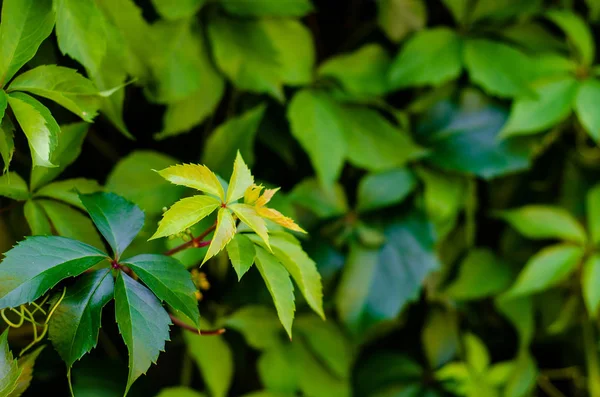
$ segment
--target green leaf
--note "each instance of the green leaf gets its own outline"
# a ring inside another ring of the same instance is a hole
[[[69,68],[53,65],[43,65],[28,71],[15,78],[9,86],[7,91],[23,91],[49,99],[59,104],[77,115],[87,122],[92,122],[100,106],[100,98],[98,91],[93,82],[82,76],[74,70]]]
[[[0,125],[0,155],[4,163],[3,172],[5,174],[8,170],[15,150],[14,143],[14,132],[15,128],[9,116],[7,116],[2,118]],[[0,94],[8,100],[4,91],[1,92],[5,94]]]
[[[358,186],[357,201],[357,208],[360,213],[383,208],[397,204],[403,201],[417,186],[417,181],[413,173],[408,168],[398,168],[393,170],[369,174],[362,178]]]
[[[150,240],[162,237],[165,237],[177,234],[189,228],[211,214],[221,205],[220,201],[212,197],[204,195],[198,195],[191,197],[185,198],[175,203],[164,213],[157,230]]]
[[[194,16],[202,7],[206,2],[206,0],[181,0],[177,2],[174,2],[170,0],[152,0],[152,3],[159,14],[162,17],[169,20],[175,20]]]
[[[591,65],[594,60],[595,52],[595,45],[590,29],[584,20],[576,14],[570,11],[554,10],[546,12],[546,17],[560,27],[565,33],[568,39],[573,45],[577,51],[580,59],[586,65]]]
[[[261,27],[269,38],[273,47],[278,55],[279,70],[281,81],[288,85],[295,85],[299,86],[308,84],[312,82],[314,64],[316,55],[311,32],[308,28],[298,21],[293,19],[266,18],[261,20]]]
[[[587,259],[583,266],[583,271],[581,280],[582,284],[583,295],[587,310],[590,317],[596,317],[598,314],[598,309],[600,306],[600,292],[597,287],[600,282],[600,254],[594,254]]]
[[[19,377],[22,371],[18,366],[17,361],[13,357],[8,344],[8,327],[0,336],[0,395],[6,396],[12,392],[15,388]]]
[[[113,298],[114,282],[109,268],[82,275],[72,287],[68,288],[64,298],[54,312],[49,323],[49,337],[54,347],[66,364],[69,371],[75,362],[88,353],[97,345],[99,332],[101,324],[101,316],[103,307]]]
[[[196,288],[192,281],[189,273],[177,259],[162,255],[148,254],[142,254],[125,260],[121,263],[132,269],[135,273],[154,294],[161,300],[165,302],[174,309],[184,314],[193,322],[196,327],[200,328],[200,321],[197,301],[195,297]]]
[[[280,344],[281,340],[280,336],[281,328],[277,315],[272,309],[262,306],[245,305],[228,317],[224,325],[241,332],[250,346],[258,350],[272,349]]]
[[[497,257],[492,251],[482,248],[478,248],[470,251],[461,263],[457,277],[444,292],[454,299],[459,300],[467,300],[480,299],[498,294],[511,285],[513,278],[513,274],[508,263]]]
[[[202,158],[204,163],[212,170],[221,175],[227,175],[231,174],[234,162],[239,151],[250,166],[254,164],[254,143],[257,131],[266,111],[266,107],[263,103],[236,117],[229,119],[218,127],[210,136],[207,140],[204,146]],[[241,192],[243,196],[245,190]]]
[[[190,355],[199,368],[203,379],[212,397],[223,397],[227,396],[232,383],[234,370],[233,352],[223,338],[218,336],[209,338],[189,333],[185,333],[184,338]]]
[[[498,311],[501,313],[510,321],[517,331],[519,338],[519,346],[521,350],[528,349],[535,332],[535,311],[533,300],[528,296],[516,298],[506,298],[502,296],[495,298],[495,305]]]
[[[488,179],[522,170],[529,167],[533,150],[533,141],[521,139],[511,139],[503,140],[499,139],[499,134],[507,118],[505,109],[489,103],[487,99],[479,93],[471,91],[465,91],[458,102],[443,100],[430,107],[422,117],[416,129],[432,152],[425,160],[444,170],[472,174]]]
[[[53,152],[57,146],[60,133],[60,128],[48,109],[35,99],[23,93],[13,92],[8,97],[9,104],[17,120],[28,140],[34,166],[53,167],[57,165],[51,162],[51,157]]]
[[[466,354],[465,360],[471,369],[477,374],[482,374],[486,372],[490,364],[490,357],[486,347],[482,341],[475,334],[468,333],[463,337],[463,341],[465,348]]]
[[[291,351],[291,347],[282,344],[269,349],[262,353],[258,359],[257,364],[258,375],[263,386],[269,391],[283,394],[296,395],[298,390],[297,377],[292,361]]]
[[[337,180],[340,175],[346,153],[346,143],[345,134],[346,126],[341,115],[342,109],[328,95],[320,91],[305,89],[295,95],[289,105],[287,115],[293,136],[297,139],[308,155],[319,178],[324,185],[330,186]]]
[[[106,53],[107,46],[106,21],[104,16],[94,1],[64,0],[54,0],[54,8],[56,12],[56,33],[59,47],[62,53],[71,57],[79,62],[89,70],[95,72],[101,68],[103,59]]]
[[[118,259],[123,252],[143,227],[145,217],[143,212],[134,204],[121,197],[111,193],[92,193],[78,196],[85,207],[97,228],[107,241],[113,250]]]
[[[39,203],[35,200],[28,200],[24,206],[24,215],[26,220],[28,224],[32,235],[52,235],[52,226],[48,217],[43,209]]]
[[[566,119],[571,112],[573,103],[577,95],[579,83],[573,77],[562,77],[564,78],[547,81],[542,81],[533,85],[532,88],[536,96],[535,98],[520,98],[513,102],[510,117],[501,132],[501,137],[506,137],[516,135],[527,135],[537,133],[547,129]]]
[[[277,312],[278,316],[290,339],[292,338],[292,325],[295,311],[294,294],[294,288],[285,267],[277,261],[276,257],[261,247],[256,246],[256,265],[273,299]]]
[[[358,97],[375,97],[384,95],[388,90],[387,74],[391,63],[391,58],[385,49],[378,44],[368,44],[353,52],[337,56],[330,59],[325,62],[319,67],[318,72],[319,76],[334,78],[339,81],[342,86],[348,93]],[[377,4],[391,3],[391,1],[381,2]],[[402,3],[406,0],[400,0]],[[412,2],[418,4],[418,2]]]
[[[560,282],[570,275],[575,269],[584,255],[583,248],[565,245],[555,245],[543,249],[529,259],[524,268],[519,275],[514,285],[505,294],[505,296],[515,297],[539,292],[551,287]]]
[[[270,243],[274,254],[277,260],[285,267],[300,289],[310,307],[324,320],[325,316],[323,309],[323,297],[321,277],[317,270],[316,264],[304,251],[300,243],[295,237],[288,233],[278,233],[270,236]],[[250,237],[255,243],[259,243],[258,239]]]
[[[335,296],[335,304],[341,320],[354,335],[361,335],[377,323],[395,318],[407,303],[418,298],[421,289],[421,285],[429,273],[440,266],[434,252],[435,241],[431,224],[417,211],[403,218],[392,220],[385,228],[386,243],[380,249],[369,249],[356,243],[350,244],[350,253]]]
[[[55,19],[51,0],[5,0],[2,5],[2,15],[1,19],[3,22],[0,26],[0,85],[4,86],[22,66],[32,59],[41,43],[51,34],[54,26]]]
[[[453,359],[457,352],[459,347],[458,325],[457,316],[448,311],[436,310],[432,310],[429,314],[421,333],[421,338],[427,360],[432,368],[438,368]]]
[[[178,21],[159,21],[152,26],[152,32],[157,41],[157,45],[160,50],[160,53],[154,53],[151,64],[156,83],[156,88],[153,93],[154,99],[160,103],[171,103],[183,100],[201,90],[218,89],[222,86],[222,79],[218,76],[211,63],[202,35],[202,31],[199,25],[195,23],[193,19]]]
[[[30,196],[28,187],[26,183],[16,172],[10,172],[0,176],[0,196],[7,197],[14,200],[27,200]]]
[[[505,97],[512,97],[529,94],[528,86],[533,77],[533,65],[531,59],[524,53],[511,46],[498,42],[481,39],[473,39],[465,41],[464,54],[465,66],[469,72],[471,80],[483,87],[490,94]]]
[[[238,281],[241,280],[242,276],[248,271],[254,262],[255,256],[255,251],[254,244],[245,235],[237,233],[226,247],[229,258],[238,277]]]
[[[223,188],[216,175],[204,165],[188,164],[179,164],[164,169],[157,172],[165,179],[174,184],[188,187],[199,190],[205,193],[213,195],[222,200],[225,200],[225,195],[223,191]]]
[[[233,170],[228,185],[225,203],[230,204],[238,200],[244,196],[247,189],[254,184],[254,178],[252,175],[250,170],[246,164],[239,151],[238,150],[233,165]]]
[[[104,245],[95,227],[89,218],[79,211],[74,209],[67,205],[51,200],[35,200],[41,206],[48,217],[57,235],[74,239],[83,242],[104,251]]]
[[[472,10],[469,10],[471,20],[483,23],[485,19],[487,23],[502,22],[511,18],[516,17],[526,20],[531,16],[539,13],[542,9],[542,0],[533,0],[525,2],[518,0],[483,0],[471,5],[466,2],[464,3]]]
[[[84,139],[88,131],[89,124],[83,122],[61,125],[61,132],[58,137],[58,143],[51,156],[51,162],[58,166],[50,168],[44,167],[33,167],[31,174],[31,189],[34,191],[54,179],[60,174],[79,157]]]
[[[87,194],[102,191],[102,187],[95,181],[81,178],[67,180],[54,182],[43,187],[34,193],[34,197],[46,197],[62,201],[75,207],[85,210],[85,209],[79,197],[79,194]]]
[[[0,308],[15,307],[35,300],[63,279],[79,275],[101,261],[106,258],[106,254],[91,246],[68,238],[53,236],[34,236],[22,241],[12,249],[5,254],[5,258],[0,264]],[[28,267],[22,264],[28,262]]]
[[[152,292],[123,272],[119,272],[116,280],[114,292],[116,321],[121,334],[129,352],[129,374],[125,394],[126,395],[134,381],[147,371],[151,364],[156,362],[160,353],[164,349],[165,341],[169,339],[169,333],[170,317]]]
[[[389,81],[393,88],[398,89],[411,86],[440,85],[447,81],[457,78],[460,74],[462,69],[462,43],[460,37],[454,32],[446,28],[434,28],[417,33],[408,40],[392,63],[389,73]],[[445,62],[438,62],[441,58]]]
[[[382,29],[390,40],[396,43],[400,41],[411,32],[420,30],[425,27],[427,18],[427,9],[423,0],[380,0],[377,2],[378,10],[378,15],[377,19],[379,27]]]
[[[455,22],[460,23],[464,22],[467,16],[469,8],[469,4],[468,0],[441,0],[444,4],[449,10],[454,18]]]
[[[347,155],[349,162],[359,167],[373,171],[380,171],[403,166],[409,161],[422,157],[426,154],[426,150],[413,142],[409,135],[386,120],[379,112],[365,107],[347,106],[344,110],[343,115],[346,128]]]
[[[290,195],[291,200],[298,205],[308,209],[316,214],[319,218],[329,218],[345,214],[349,209],[346,196],[342,186],[336,183],[332,188],[326,189],[315,179],[309,178],[302,181],[296,185]]]
[[[15,388],[7,397],[20,397],[29,387],[33,378],[33,372],[35,363],[40,353],[44,350],[45,346],[40,346],[31,353],[21,357],[18,360],[18,365],[21,373],[17,381],[17,384]]]
[[[215,60],[219,68],[238,89],[258,93],[267,93],[279,100],[283,100],[281,73],[281,67],[279,61],[279,55],[267,33],[261,26],[261,21],[227,18],[220,15],[210,19],[208,26],[208,32]]]
[[[232,204],[228,206],[241,221],[252,229],[264,242],[268,249],[270,249],[268,232],[266,224],[265,219],[260,216],[257,212],[255,207],[245,204]]]
[[[588,228],[592,242],[596,244],[600,243],[600,185],[596,185],[588,191],[586,199],[587,214]]]
[[[117,163],[108,176],[105,186],[106,190],[122,196],[138,205],[148,215],[158,215],[162,213],[162,209],[170,205],[181,197],[185,191],[185,187],[174,186],[152,170],[155,169],[163,169],[177,163],[176,159],[158,152],[145,150],[138,150],[133,152]]]
[[[175,387],[170,387],[161,389],[160,393],[155,397],[206,397],[206,395],[184,386],[179,386]]]
[[[267,0],[255,0],[251,2],[234,0],[221,0],[220,3],[225,10],[233,14],[246,17],[249,16],[264,16],[287,17],[301,17],[313,11],[313,7],[310,0],[289,0],[284,3]]]
[[[591,138],[600,143],[600,117],[595,110],[594,106],[600,99],[600,81],[593,79],[587,79],[580,84],[575,100],[574,109],[581,123],[587,131]]]
[[[228,208],[220,208],[218,212],[217,221],[217,225],[206,255],[203,260],[202,264],[214,256],[222,250],[236,234],[236,223],[231,212]]]
[[[500,217],[506,221],[520,233],[526,237],[534,239],[551,239],[555,238],[584,244],[587,238],[585,231],[578,221],[569,213],[564,209],[557,207],[538,205],[528,205],[517,209],[500,212]]]

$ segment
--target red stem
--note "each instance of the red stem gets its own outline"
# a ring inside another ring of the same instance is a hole
[[[165,252],[164,255],[171,256],[181,251],[191,247],[198,248],[204,247],[210,244],[211,240],[205,241],[201,241],[216,228],[216,223],[215,223],[201,234],[197,237],[196,237],[189,241],[171,249]]]
[[[189,325],[173,315],[169,313],[172,323],[186,330],[198,335],[207,336],[222,335],[226,330],[222,328],[214,330],[199,330],[194,327]]]

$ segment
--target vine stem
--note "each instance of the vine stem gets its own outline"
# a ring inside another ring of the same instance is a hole
[[[201,241],[216,228],[216,223],[215,223],[201,234],[197,237],[196,237],[189,241],[171,249],[165,252],[164,255],[171,256],[179,252],[191,247],[198,248],[204,247],[210,244],[211,240],[205,241]]]
[[[227,331],[223,328],[213,330],[199,330],[192,326],[184,322],[172,314],[169,314],[172,322],[176,325],[182,328],[195,334],[204,336],[215,335],[221,335]]]

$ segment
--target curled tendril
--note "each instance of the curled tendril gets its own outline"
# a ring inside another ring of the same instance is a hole
[[[42,340],[48,332],[49,322],[58,307],[64,298],[66,293],[66,288],[64,288],[60,297],[47,314],[43,307],[47,302],[50,296],[46,296],[39,304],[34,302],[28,304],[34,307],[32,311],[25,305],[21,305],[18,309],[12,308],[8,309],[19,317],[19,321],[15,323],[10,320],[6,315],[6,309],[0,310],[0,315],[9,327],[14,328],[20,328],[26,322],[31,323],[33,334],[33,341],[19,352],[21,356],[30,349]],[[34,315],[39,312],[46,316],[44,322],[40,323],[34,319]],[[42,328],[40,333],[37,328]]]

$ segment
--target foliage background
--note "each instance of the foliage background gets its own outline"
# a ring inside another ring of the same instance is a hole
[[[487,0],[271,1],[132,0],[56,1],[54,7],[67,11],[76,23],[66,25],[58,12],[56,29],[27,67],[54,63],[78,69],[104,90],[135,79],[106,100],[81,145],[81,154],[58,179],[88,178],[138,203],[150,219],[139,247],[152,234],[163,208],[190,193],[167,183],[151,171],[179,162],[203,162],[227,179],[238,148],[263,183],[284,187],[276,207],[311,232],[303,243],[324,278],[327,320],[324,324],[299,303],[293,343],[285,339],[266,289],[254,269],[239,283],[223,255],[203,266],[211,288],[202,292],[201,311],[207,327],[226,326],[226,336],[198,338],[177,331],[156,365],[133,388],[131,395],[152,395],[161,389],[182,385],[212,396],[349,396],[523,396],[600,395],[597,318],[600,260],[594,255],[600,235],[600,194],[598,190],[600,119],[596,110],[600,97],[595,41],[600,5],[598,1]],[[73,369],[76,396],[120,396],[126,372],[126,353],[110,314],[105,316],[98,348]],[[60,358],[47,348],[37,361],[34,381],[26,395],[68,395]],[[31,232],[23,214],[23,203],[1,197],[0,252]],[[31,169],[24,137],[16,135],[16,153],[10,169],[25,178]],[[79,218],[54,227],[60,234],[82,238],[87,228]],[[60,107],[45,102],[62,126],[80,120]],[[178,258],[192,268],[205,251],[184,253]],[[196,395],[192,392],[165,389],[160,397]],[[31,335],[12,335],[11,344],[26,346]],[[176,242],[154,241],[152,251],[160,253]],[[63,221],[73,211],[55,210]],[[85,133],[86,124],[69,127]]]

